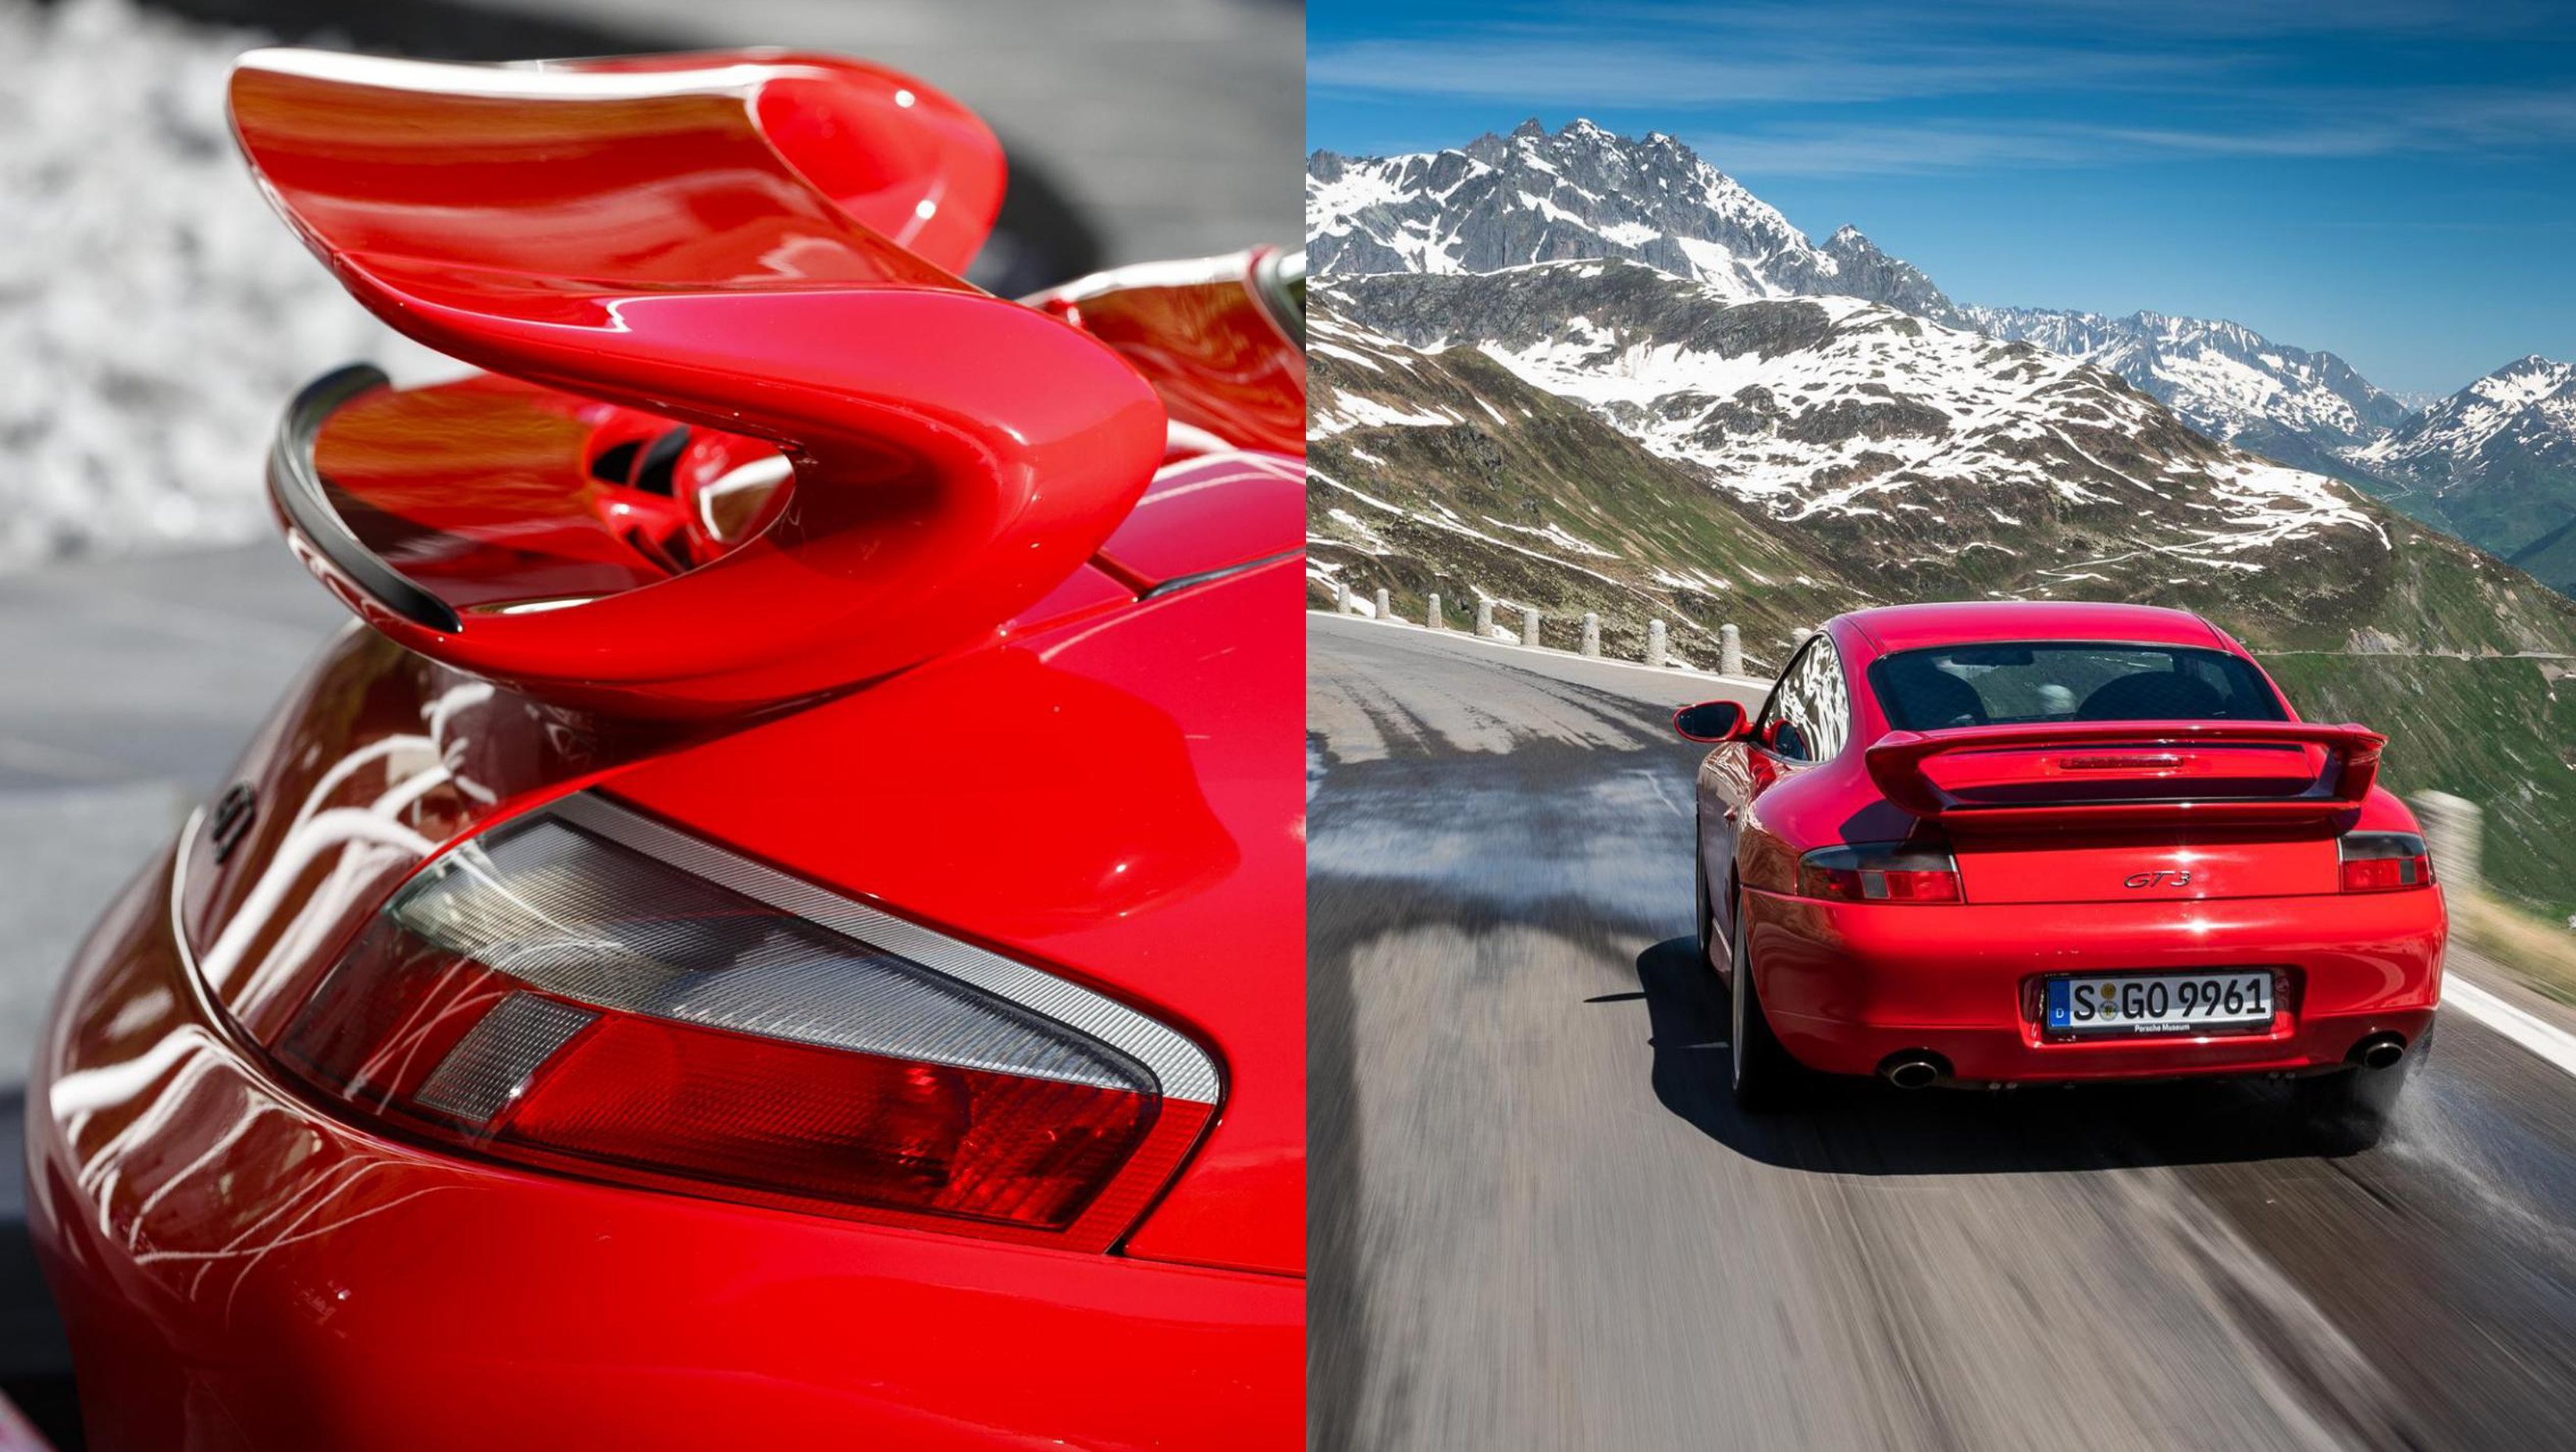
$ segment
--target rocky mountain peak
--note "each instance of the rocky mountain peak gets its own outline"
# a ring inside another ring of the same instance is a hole
[[[1308,167],[1309,259],[1319,276],[1390,272],[1474,273],[1560,260],[1634,260],[1680,277],[1756,297],[1846,294],[1946,317],[1951,304],[1920,272],[1869,247],[1860,252],[1840,243],[1861,265],[1845,268],[1832,245],[1818,247],[1766,203],[1667,133],[1630,139],[1581,117],[1551,133],[1533,116],[1504,136],[1481,136],[1457,151],[1343,159]],[[1440,163],[1451,156],[1489,170],[1474,175]]]
[[[2497,369],[2472,383],[2464,392],[2498,400],[2527,400],[2553,393],[2576,381],[2576,365],[2550,359],[2538,354],[2530,354]]]

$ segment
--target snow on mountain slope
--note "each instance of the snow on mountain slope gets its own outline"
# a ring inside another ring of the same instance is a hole
[[[2119,318],[2078,311],[1970,306],[1960,309],[1964,323],[1992,336],[2029,342],[2116,373],[2172,409],[2205,434],[2306,467],[2344,473],[2347,454],[2384,437],[2411,412],[2402,402],[2374,386],[2336,355],[2280,345],[2237,323],[2140,312]]]
[[[1775,666],[1803,627],[1871,597],[1836,573],[1800,535],[1706,484],[1692,467],[1650,454],[1580,403],[1542,391],[1474,349],[1421,353],[1336,314],[1328,294],[1317,294],[1310,317],[1309,572],[1321,600],[1346,583],[1363,604],[1382,586],[1403,618],[1421,620],[1429,592],[1442,594],[1452,627],[1470,623],[1477,599],[1539,610],[1547,644],[1576,646],[1583,613],[1600,616],[1606,650],[1635,657],[1649,619],[1666,621],[1671,648],[1686,659],[1713,660],[1720,624],[1735,623],[1754,662]],[[1506,613],[1501,624],[1517,637],[1518,615]]]
[[[2126,599],[2204,610],[2264,648],[2479,652],[2576,650],[2576,604],[2456,541],[2415,528],[2336,480],[2283,467],[2206,438],[2118,378],[2022,343],[2004,343],[1851,299],[1743,299],[1635,264],[1569,262],[1476,276],[1388,275],[1317,282],[1311,412],[1317,560],[1397,591],[1427,590],[1422,559],[1488,592],[1510,571],[1487,550],[1474,570],[1457,567],[1457,525],[1559,563],[1543,596],[1551,612],[1620,611],[1642,591],[1664,598],[1699,630],[1730,618],[1749,627],[1865,601],[1992,596]],[[1418,530],[1447,510],[1443,543],[1423,545]],[[1410,512],[1400,521],[1369,499]]]
[[[2033,572],[2099,573],[2117,553],[2125,574],[2263,570],[2288,545],[2339,535],[2384,548],[2385,538],[2345,486],[2249,457],[2187,431],[2164,409],[2105,374],[2053,353],[1928,322],[1884,305],[1837,297],[1753,300],[1627,262],[1553,263],[1478,276],[1341,278],[1321,285],[1340,310],[1413,347],[1474,347],[1540,388],[1583,402],[1656,454],[1701,467],[1712,482],[1777,519],[1887,545],[1880,568],[1986,547],[2046,516],[2094,519],[2124,550],[2074,548]]]
[[[1566,259],[1624,258],[1753,297],[1841,292],[1881,300],[1932,316],[1950,316],[1951,305],[1920,271],[1884,254],[1848,227],[1819,248],[1765,202],[1662,132],[1632,141],[1580,119],[1551,135],[1533,118],[1506,136],[1484,135],[1462,149],[1380,158],[1352,158],[1318,150],[1307,162],[1308,255],[1318,276],[1405,272],[1455,274]]]
[[[2429,491],[2443,519],[2470,540],[2512,557],[2576,520],[2576,365],[2533,355],[2504,366],[2431,407],[2399,429],[2355,453],[2359,463]]]
[[[2209,435],[2304,469],[2376,484],[2355,453],[2406,420],[2410,410],[2333,355],[2278,344],[2238,324],[2142,312],[2122,319],[2075,311],[1957,306],[1920,270],[1887,254],[1849,225],[1815,245],[1765,202],[1667,135],[1628,140],[1582,119],[1551,135],[1533,119],[1503,138],[1488,134],[1460,149],[1382,158],[1350,158],[1319,151],[1308,159],[1308,253],[1318,275],[1482,273],[1545,262],[1594,259],[1634,261],[1747,298],[1836,295],[1883,303],[1917,316],[2047,348],[2119,374]]]

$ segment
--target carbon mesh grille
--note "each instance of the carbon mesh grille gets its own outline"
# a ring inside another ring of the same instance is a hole
[[[526,992],[512,992],[465,1033],[413,1096],[415,1103],[473,1124],[486,1124],[523,1091],[536,1070],[598,1014]]]

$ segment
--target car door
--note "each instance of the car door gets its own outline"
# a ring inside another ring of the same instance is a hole
[[[1732,858],[1741,881],[1779,884],[1793,876],[1797,847],[1774,834],[1766,823],[1762,800],[1784,782],[1842,753],[1851,736],[1852,700],[1838,651],[1830,638],[1818,634],[1796,653],[1754,723],[1744,754],[1742,807],[1728,826]]]

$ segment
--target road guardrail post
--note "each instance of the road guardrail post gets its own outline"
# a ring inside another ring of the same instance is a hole
[[[1540,613],[1533,607],[1524,607],[1522,644],[1529,647],[1537,647],[1540,643]]]
[[[1480,598],[1477,603],[1475,614],[1475,633],[1479,639],[1491,640],[1494,632],[1494,622],[1493,603],[1490,598]]]
[[[1347,581],[1338,581],[1335,586],[1336,598],[1335,607],[1338,614],[1350,614],[1352,605],[1352,594],[1350,586]]]
[[[1666,624],[1661,619],[1648,621],[1644,660],[1646,664],[1659,668],[1665,665],[1669,655]]]
[[[1390,608],[1389,590],[1382,587],[1375,591],[1374,600],[1375,619],[1383,621],[1393,619]]]
[[[1582,617],[1582,629],[1580,645],[1580,653],[1585,656],[1597,658],[1600,654],[1600,619],[1598,613],[1588,612]]]
[[[1428,595],[1426,615],[1426,625],[1428,629],[1437,630],[1444,629],[1441,597],[1436,591]]]
[[[1720,652],[1719,673],[1728,676],[1742,676],[1744,668],[1739,628],[1735,624],[1725,623],[1720,628]]]
[[[2474,892],[2482,889],[2482,809],[2478,804],[2446,793],[2427,791],[2414,797],[2413,806],[2423,827],[2437,882],[2447,889],[2455,886]]]

